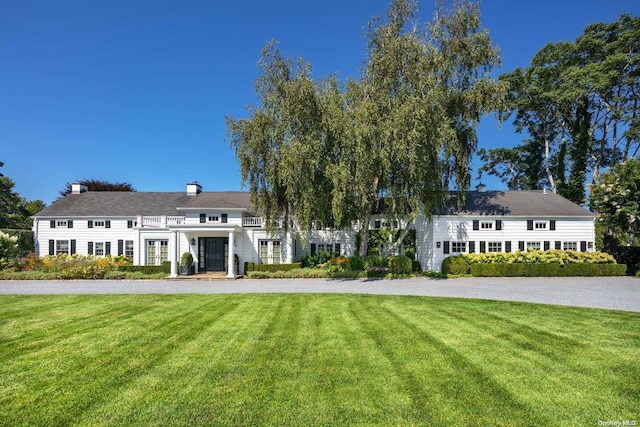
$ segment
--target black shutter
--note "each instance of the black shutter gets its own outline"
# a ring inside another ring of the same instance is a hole
[[[544,241],[544,250],[549,250],[550,248],[550,241]]]
[[[50,220],[50,228],[54,228],[56,227],[56,223],[55,220]]]
[[[580,244],[580,251],[582,252],[586,252],[587,250],[587,242],[585,241],[581,241]]]
[[[105,228],[111,228],[111,222],[110,220],[106,220],[105,223]]]
[[[556,229],[556,221],[554,220],[550,220],[550,230],[555,231]]]
[[[70,255],[71,254],[72,255],[76,253],[76,240],[71,240],[71,244],[70,242],[71,248],[70,247],[71,251]]]
[[[533,220],[528,220],[527,223],[527,230],[533,230]]]
[[[127,228],[133,228],[133,222],[132,220],[128,220],[127,223]]]
[[[227,223],[228,221],[228,214],[221,214],[221,223]]]
[[[562,248],[561,241],[555,241],[555,248],[556,250],[560,250]]]
[[[89,255],[93,255],[93,242],[88,242],[88,251],[87,251]]]
[[[67,225],[68,223],[68,228],[73,228],[73,220],[68,220]]]
[[[111,242],[105,242],[105,255],[110,255],[111,253]]]
[[[524,251],[525,249],[525,243],[524,241],[520,241],[518,242],[519,248],[520,251]]]
[[[316,252],[316,245],[315,243],[311,243],[311,249],[310,247],[311,256],[314,256]]]
[[[480,253],[485,253],[486,251],[486,241],[480,241]]]
[[[473,220],[473,230],[479,230],[479,220]]]
[[[502,221],[500,220],[496,220],[496,229],[497,231],[501,231],[502,229]]]
[[[123,255],[124,243],[124,241],[122,240],[118,240],[118,252],[117,254],[118,256]]]
[[[445,254],[449,254],[450,252],[450,248],[449,250],[450,244],[450,242],[448,241],[444,241],[443,244],[443,253]]]
[[[512,247],[511,246],[512,242],[510,241],[505,241],[505,252],[510,253],[512,251]]]
[[[475,241],[469,241],[469,253],[475,253]]]
[[[88,228],[93,228],[93,220],[88,220],[88,224],[87,222]]]
[[[55,241],[53,240],[49,240],[49,255],[55,255]]]
[[[199,216],[199,219],[200,223],[206,223],[206,214],[202,214],[202,212]]]

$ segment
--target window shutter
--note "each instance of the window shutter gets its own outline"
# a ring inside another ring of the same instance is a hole
[[[502,229],[502,221],[500,220],[496,220],[496,229],[497,231],[501,231]]]
[[[556,221],[554,220],[550,220],[550,230],[555,231],[556,229]]]
[[[587,242],[585,241],[581,241],[580,244],[580,251],[582,252],[586,252],[587,250]]]
[[[314,256],[316,252],[316,245],[315,243],[311,243],[311,247],[310,252],[311,250],[311,256]]]
[[[512,246],[511,248],[512,242],[510,241],[505,241],[505,252],[510,253],[512,250]]]
[[[127,223],[127,228],[133,228],[133,220],[128,220]]]
[[[76,252],[76,240],[71,240],[70,242],[71,249],[71,253],[69,254],[74,255]]]
[[[443,253],[445,254],[449,254],[450,252],[450,242],[448,241],[444,241],[443,244]]]
[[[562,247],[562,242],[560,241],[555,241],[555,248],[556,250],[560,250]]]
[[[124,241],[122,240],[118,240],[118,250],[117,254],[118,256],[123,255],[124,243]]]
[[[105,242],[105,255],[110,255],[111,253],[111,242]]]
[[[88,220],[88,228],[93,228],[93,220]]]
[[[53,240],[49,240],[49,255],[54,255],[55,249],[55,241]]]
[[[56,227],[56,223],[55,220],[50,220],[50,228],[54,228]]]
[[[73,228],[73,220],[68,220],[67,225],[68,223],[68,228]]]
[[[228,221],[228,214],[221,214],[221,223],[227,223]]]
[[[544,241],[544,250],[549,250],[550,248],[550,241]]]
[[[88,251],[87,251],[89,255],[93,255],[94,251],[93,250],[93,242],[88,242]]]
[[[533,230],[533,220],[528,220],[527,223],[527,230]]]
[[[110,220],[106,220],[105,223],[105,228],[111,228],[111,222]]]
[[[524,251],[525,249],[525,243],[524,241],[520,241],[518,242],[519,248],[520,251]]]
[[[469,253],[475,253],[475,241],[469,241]]]
[[[479,230],[479,220],[473,220],[473,230]]]
[[[485,253],[486,251],[486,241],[480,241],[480,253]]]
[[[206,214],[201,213],[199,217],[199,222],[202,223],[206,223]]]
[[[341,253],[341,244],[339,243],[335,243],[334,248],[334,252],[338,254],[339,256]]]

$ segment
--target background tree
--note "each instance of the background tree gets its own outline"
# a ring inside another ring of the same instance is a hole
[[[229,137],[238,157],[243,181],[248,184],[256,207],[267,217],[267,225],[282,217],[287,228],[292,217],[303,233],[312,227],[312,221],[321,220],[325,226],[342,227],[357,223],[361,237],[359,252],[366,255],[368,230],[372,210],[384,202],[384,210],[390,220],[409,217],[409,225],[390,247],[391,252],[402,242],[418,212],[430,214],[439,210],[446,200],[450,184],[462,191],[470,184],[469,165],[477,144],[476,128],[482,114],[500,109],[506,84],[493,81],[490,75],[492,67],[499,64],[499,56],[486,31],[481,30],[478,5],[467,1],[455,2],[451,7],[439,2],[432,22],[423,29],[416,24],[417,2],[409,0],[394,0],[384,16],[375,18],[369,26],[367,56],[360,78],[340,83],[335,76],[317,81],[312,80],[310,64],[281,57],[274,43],[267,44],[259,64],[262,72],[255,85],[261,106],[250,107],[250,119],[227,119]]]
[[[109,191],[128,192],[132,192],[136,191],[130,183],[112,183],[107,181],[101,180],[90,179],[88,180],[74,181],[87,186],[88,191]],[[60,196],[63,197],[71,193],[72,189],[72,183],[67,182],[64,189],[59,192]]]
[[[547,44],[534,56],[529,67],[504,74],[499,78],[510,84],[508,100],[509,110],[514,116],[514,124],[518,132],[526,132],[530,138],[523,144],[513,148],[521,154],[505,157],[503,149],[489,150],[484,153],[481,171],[495,175],[505,182],[514,182],[517,176],[530,176],[522,184],[526,189],[547,187],[580,204],[586,203],[586,183],[591,172],[591,183],[596,183],[600,171],[622,160],[637,156],[640,143],[638,111],[640,91],[640,70],[638,66],[640,46],[640,19],[623,14],[616,22],[589,25],[574,43],[564,42]],[[514,159],[520,160],[516,166],[511,163]]]
[[[611,249],[620,244],[631,246],[636,242],[640,231],[640,159],[634,158],[613,166],[610,171],[600,174],[599,182],[591,186],[591,193],[592,205],[598,213],[597,219],[605,233],[602,241],[605,249]],[[619,236],[623,237],[622,242]]]

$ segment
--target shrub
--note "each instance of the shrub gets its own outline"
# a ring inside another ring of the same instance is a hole
[[[366,268],[387,268],[389,267],[388,263],[388,259],[386,257],[379,255],[369,255],[364,259],[364,263]]]
[[[410,274],[412,271],[412,262],[410,258],[406,256],[402,255],[396,255],[389,258],[388,263],[391,274]]]
[[[245,273],[247,273],[254,270],[256,264],[253,262],[245,262],[244,265],[244,269]]]
[[[193,263],[193,257],[191,253],[189,252],[184,252],[181,257],[180,264],[184,266],[191,266]]]
[[[169,262],[163,262],[161,266],[138,266],[128,265],[118,266],[116,270],[118,271],[131,272],[139,272],[145,274],[154,274],[163,273],[168,274],[170,273],[171,263]]]
[[[470,270],[469,264],[466,257],[460,256],[451,256],[444,259],[442,263],[442,273],[447,274],[456,275],[469,274]]]
[[[412,271],[415,272],[421,272],[422,270],[421,265],[419,261],[414,260],[413,262],[412,260]]]
[[[349,258],[349,262],[348,264],[349,270],[354,271],[363,271],[365,268],[364,258],[357,254],[354,254],[353,256]]]
[[[306,254],[301,257],[301,264],[303,268],[313,268],[320,265],[324,265],[327,261],[335,256],[340,256],[340,254],[334,254],[327,252],[322,251],[312,255]]]
[[[472,275],[478,277],[518,277],[522,276],[531,277],[555,277],[588,276],[592,277],[599,276],[620,276],[625,274],[626,266],[622,264],[598,264],[580,263],[562,264],[540,263],[536,264],[514,263],[496,263],[492,264],[488,263],[471,264],[470,269]]]

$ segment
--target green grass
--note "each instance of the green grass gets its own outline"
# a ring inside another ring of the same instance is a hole
[[[640,405],[640,314],[609,311],[500,302],[427,298],[342,295],[148,295],[140,296],[2,296],[0,304],[0,425],[365,425],[598,425],[599,420],[638,420]]]

